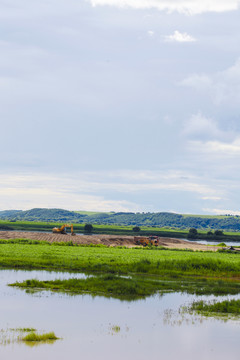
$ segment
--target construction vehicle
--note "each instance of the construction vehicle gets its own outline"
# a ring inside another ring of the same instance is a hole
[[[134,239],[135,244],[137,245],[141,245],[145,247],[146,246],[150,245],[154,246],[158,246],[159,244],[159,238],[156,236],[151,236],[147,237],[141,236],[135,236]]]
[[[158,246],[159,244],[159,240],[160,240],[158,236],[150,236],[149,239],[150,244],[154,246]]]
[[[71,234],[72,236],[76,235],[73,230],[73,224],[69,225],[70,224],[63,224],[60,228],[54,227],[52,230],[53,233],[62,234],[67,234],[66,228],[69,227],[71,227]]]

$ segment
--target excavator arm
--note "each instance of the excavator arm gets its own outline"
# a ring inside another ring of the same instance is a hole
[[[73,224],[69,225],[70,224],[63,224],[60,228],[54,227],[52,230],[53,233],[62,234],[67,234],[66,229],[66,227],[71,227],[71,235],[74,236],[75,234],[73,230]]]

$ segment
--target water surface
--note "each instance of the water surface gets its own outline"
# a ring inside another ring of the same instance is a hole
[[[181,305],[188,304],[197,299],[213,299],[213,296],[209,297],[204,296],[198,297],[192,295],[173,293],[162,295],[153,296],[146,299],[130,302],[87,295],[80,295],[72,296],[58,293],[44,292],[30,294],[23,290],[7,286],[6,284],[27,279],[36,278],[40,280],[49,280],[58,278],[81,277],[85,275],[79,274],[58,273],[43,271],[24,271],[0,270],[0,319],[1,329],[24,327],[34,327],[40,331],[54,331],[61,339],[52,344],[42,344],[36,347],[29,347],[22,343],[14,343],[7,345],[0,345],[0,360],[50,360],[54,359],[65,360],[70,356],[74,359],[95,360],[118,360],[122,359],[153,360],[165,359],[204,360],[212,359],[224,360],[228,359],[235,360],[239,359],[239,340],[240,322],[231,320],[224,322],[218,319],[203,318],[199,316],[183,315],[177,313]],[[120,327],[120,331],[115,331],[114,326]]]
[[[225,246],[240,246],[240,241],[230,241],[223,239],[225,240],[216,241],[200,240],[202,239],[197,240],[191,239],[184,239],[186,238],[182,239],[183,240],[192,242],[206,245],[217,245],[223,242],[227,245]]]

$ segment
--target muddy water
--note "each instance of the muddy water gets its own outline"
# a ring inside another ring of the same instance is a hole
[[[131,359],[143,360],[148,359],[155,360],[164,359],[202,360],[215,359],[222,360],[227,358],[232,360],[239,359],[239,341],[240,323],[232,320],[225,322],[218,319],[206,319],[199,316],[183,315],[178,313],[178,309],[182,305],[191,303],[197,297],[184,294],[171,293],[133,302],[129,302],[86,295],[71,296],[67,295],[47,292],[31,294],[19,289],[8,287],[7,283],[33,278],[41,280],[60,278],[68,278],[70,274],[39,271],[26,272],[22,271],[0,270],[0,329],[6,330],[11,328],[32,327],[44,332],[53,331],[63,339],[57,341],[53,344],[42,344],[35,347],[29,347],[22,343],[11,343],[7,345],[0,345],[0,360],[48,360],[59,359],[110,360]]]

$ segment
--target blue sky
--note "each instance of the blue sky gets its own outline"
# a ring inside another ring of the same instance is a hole
[[[113,211],[168,211],[201,214],[240,214],[239,166],[240,148],[240,49],[239,0],[40,0],[36,2],[29,0],[0,1],[0,108],[1,130],[0,153],[0,209],[27,209],[35,207],[59,207],[76,210]]]

